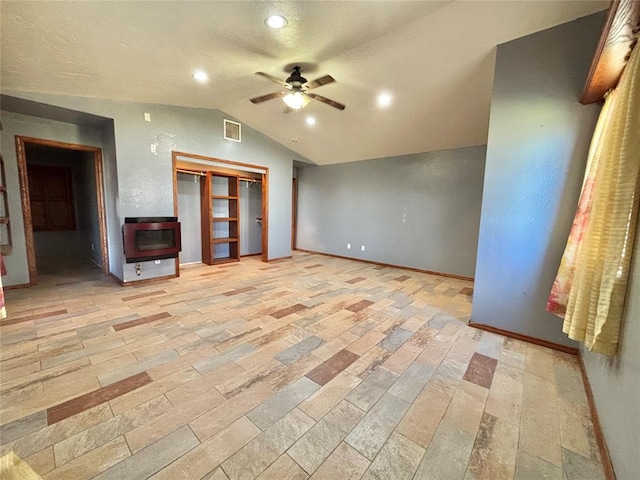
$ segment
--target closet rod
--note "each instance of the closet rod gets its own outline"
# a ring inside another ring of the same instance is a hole
[[[176,172],[200,176],[205,176],[206,174],[202,172],[193,171],[180,169],[176,169]]]
[[[239,177],[240,182],[241,181],[245,181],[255,183],[260,183],[262,182],[260,179],[244,177]]]

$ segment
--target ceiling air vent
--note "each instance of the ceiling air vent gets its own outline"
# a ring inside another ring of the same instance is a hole
[[[241,142],[241,125],[242,124],[225,119],[224,122],[224,138],[227,139],[239,142]]]

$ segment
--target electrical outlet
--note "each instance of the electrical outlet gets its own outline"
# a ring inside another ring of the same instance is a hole
[[[91,243],[91,251],[94,251],[94,245],[95,244]]]
[[[157,145],[155,143],[151,143],[153,144],[150,144],[150,151],[155,154],[156,152],[157,154]]]
[[[153,262],[157,265],[159,265],[161,262],[161,260],[156,260]]]
[[[351,249],[351,244],[349,243],[347,243],[347,249]]]
[[[150,113],[145,112],[144,115],[144,120],[148,122],[152,121],[151,120],[151,116]]]
[[[365,251],[365,245],[362,245],[361,247],[361,251]]]

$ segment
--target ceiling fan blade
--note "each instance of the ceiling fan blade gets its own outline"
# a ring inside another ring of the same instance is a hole
[[[284,96],[290,92],[287,91],[279,91],[281,92],[276,92],[269,94],[264,95],[257,97],[251,98],[250,101],[255,104],[259,103],[276,98],[280,98]]]
[[[285,80],[281,80],[266,73],[262,72],[256,72],[256,75],[259,75],[266,79],[285,87],[289,87]]]
[[[309,82],[305,85],[307,89],[308,90],[316,88],[320,86],[335,82],[335,79],[329,75],[324,76],[316,79],[310,82]]]
[[[335,101],[323,96],[312,93],[307,93],[306,95],[314,99],[324,103],[340,110],[344,110],[346,107],[345,105]]]

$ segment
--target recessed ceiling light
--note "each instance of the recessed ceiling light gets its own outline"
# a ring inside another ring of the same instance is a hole
[[[311,126],[316,124],[316,119],[314,117],[310,116],[309,115],[306,119],[306,123]]]
[[[198,70],[191,75],[197,81],[202,83],[207,82],[209,78],[207,74],[204,71]]]
[[[286,24],[287,22],[286,18],[280,15],[270,15],[265,21],[265,22],[268,26],[272,28],[277,29],[283,28]]]
[[[377,98],[377,102],[379,107],[384,108],[388,107],[392,102],[392,95],[386,92],[383,92],[379,94]]]

